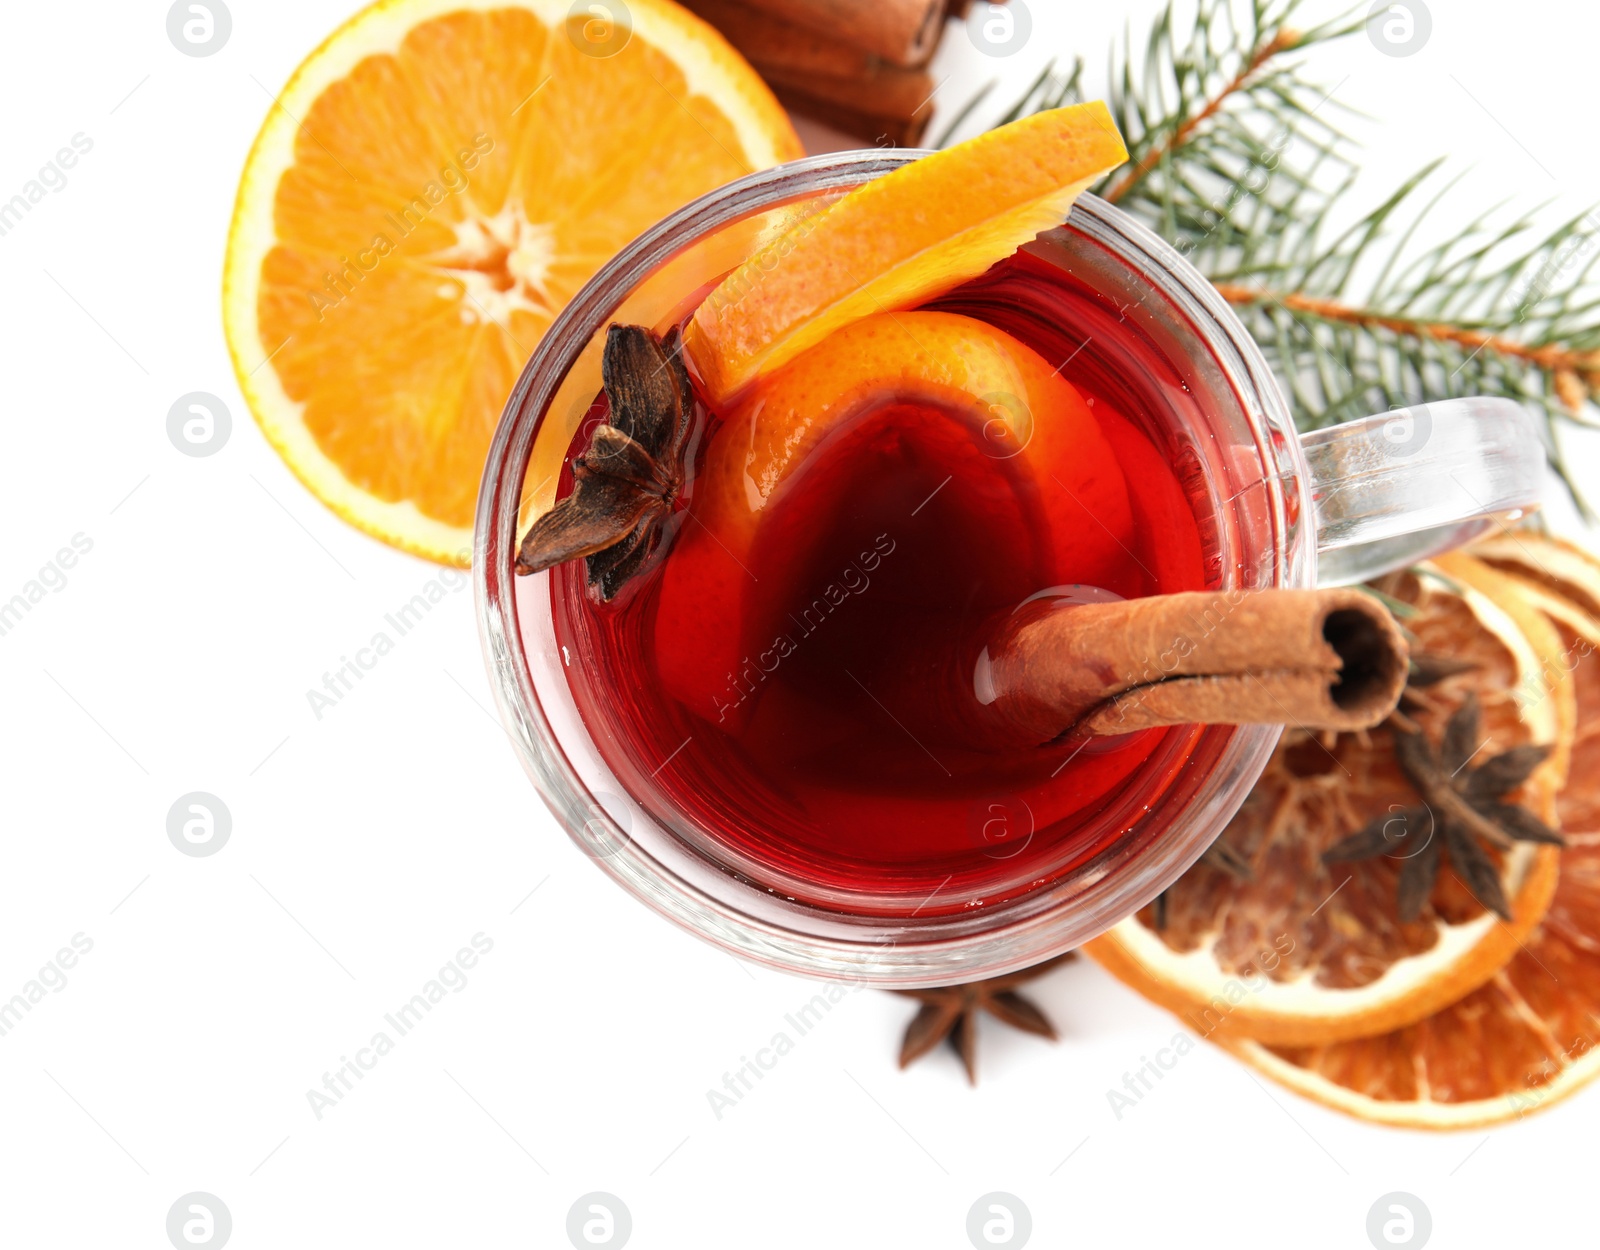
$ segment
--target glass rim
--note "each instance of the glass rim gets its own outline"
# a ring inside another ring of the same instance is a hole
[[[1057,882],[991,911],[926,918],[850,917],[793,902],[772,918],[772,899],[757,887],[729,878],[720,896],[703,873],[686,874],[628,836],[597,801],[568,758],[540,703],[522,641],[513,565],[523,486],[540,421],[578,355],[641,281],[703,238],[758,212],[862,183],[927,154],[921,149],[832,152],[759,171],[719,188],[665,218],[604,264],[555,320],[521,371],[493,436],[478,501],[472,573],[480,635],[495,701],[518,758],[560,826],[620,885],[666,918],[738,955],[787,971],[907,988],[1003,974],[1074,948],[1142,907],[1179,877],[1218,835],[1264,767],[1282,731],[1278,726],[1237,726],[1188,802],[1193,815],[1141,850],[1139,874],[1103,872],[1097,880]],[[1268,585],[1307,587],[1315,585],[1315,545],[1306,534],[1308,469],[1287,404],[1259,348],[1220,294],[1170,245],[1116,207],[1086,193],[1064,223],[1105,247],[1144,278],[1188,320],[1248,412],[1265,472],[1275,564]],[[598,855],[578,832],[599,822],[607,852]]]

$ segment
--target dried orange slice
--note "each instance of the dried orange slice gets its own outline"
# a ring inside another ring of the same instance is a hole
[[[1472,550],[1476,558],[1515,576],[1525,584],[1524,590],[1540,608],[1559,618],[1577,611],[1592,619],[1600,618],[1600,561],[1576,544],[1557,538],[1525,530],[1514,530],[1476,544]]]
[[[685,335],[686,347],[713,405],[722,408],[758,374],[773,371],[843,326],[869,315],[908,309],[985,271],[1042,231],[1061,224],[1074,201],[1092,182],[1127,159],[1126,148],[1104,103],[1092,102],[1037,113],[916,161],[860,187],[742,264],[702,303]]]
[[[595,8],[570,20],[567,0],[383,0],[350,19],[301,65],[269,113],[244,171],[229,238],[224,290],[225,329],[240,386],[268,438],[309,488],[342,517],[389,543],[438,560],[464,564],[471,541],[475,499],[491,433],[517,373],[557,313],[591,274],[624,244],[670,211],[737,176],[802,154],[792,126],[760,79],[715,31],[668,0],[629,0],[630,24],[617,25]]]
[[[1221,842],[1251,866],[1247,881],[1203,860],[1167,893],[1163,928],[1148,907],[1088,945],[1088,953],[1128,984],[1185,1019],[1201,1035],[1294,1044],[1373,1035],[1420,1019],[1480,986],[1505,964],[1549,906],[1556,885],[1558,849],[1517,842],[1499,865],[1512,918],[1505,924],[1475,901],[1452,871],[1443,873],[1419,919],[1407,924],[1398,920],[1395,897],[1402,860],[1386,857],[1354,863],[1324,864],[1323,851],[1374,820],[1418,803],[1396,764],[1386,728],[1329,740],[1291,728]],[[1395,592],[1415,608],[1405,621],[1421,652],[1474,662],[1470,684],[1481,700],[1486,737],[1480,759],[1529,741],[1556,745],[1517,798],[1548,823],[1553,817],[1554,792],[1565,772],[1573,722],[1571,677],[1560,664],[1562,640],[1548,620],[1525,603],[1508,577],[1462,556],[1450,556],[1396,581]],[[1466,674],[1428,688],[1415,718],[1434,741],[1465,696]]]
[[[1302,1094],[1370,1121],[1433,1129],[1463,1128],[1505,1121],[1554,1104],[1600,1074],[1600,1048],[1595,1048],[1595,1021],[1600,1018],[1600,620],[1581,600],[1546,591],[1566,649],[1562,661],[1575,677],[1577,721],[1569,778],[1556,803],[1567,846],[1561,853],[1560,882],[1548,913],[1503,968],[1482,987],[1416,1024],[1375,1037],[1304,1047],[1271,1046],[1241,1039],[1223,1041],[1233,1053]],[[1572,585],[1600,584],[1600,563],[1563,544],[1577,558],[1570,569],[1588,571]],[[1520,534],[1517,542],[1544,560],[1556,553]]]

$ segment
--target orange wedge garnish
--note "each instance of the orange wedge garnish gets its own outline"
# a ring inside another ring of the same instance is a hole
[[[715,31],[668,0],[630,0],[631,29],[616,28],[595,8],[575,19],[555,0],[464,6],[457,0],[383,0],[352,18],[302,64],[270,110],[244,171],[230,233],[224,291],[225,328],[241,388],[266,435],[308,487],[341,516],[387,542],[435,559],[463,564],[471,544],[474,504],[491,434],[519,370],[568,299],[619,248],[673,209],[732,178],[801,155],[792,126],[758,77]]]
[[[777,369],[840,328],[865,316],[911,308],[985,271],[1045,230],[1061,224],[1077,196],[1098,178],[1127,159],[1126,149],[1105,105],[1093,102],[1037,113],[917,161],[862,186],[742,264],[701,304],[686,334],[686,344],[714,408],[723,406],[758,375]]]

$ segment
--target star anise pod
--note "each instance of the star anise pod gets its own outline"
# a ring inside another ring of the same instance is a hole
[[[1397,908],[1401,922],[1415,921],[1432,892],[1444,850],[1464,885],[1482,905],[1507,921],[1511,918],[1498,871],[1483,844],[1507,850],[1517,841],[1564,845],[1562,837],[1524,807],[1505,801],[1551,753],[1548,745],[1527,744],[1504,751],[1474,766],[1472,760],[1482,746],[1480,707],[1475,695],[1471,693],[1449,719],[1439,744],[1395,721],[1391,726],[1395,760],[1422,803],[1379,818],[1325,851],[1324,862],[1356,861],[1383,855],[1404,859],[1398,882]]]
[[[1052,1023],[1034,1003],[1015,991],[1017,987],[1076,957],[1073,951],[1037,965],[1014,973],[960,985],[939,988],[895,991],[924,1004],[906,1028],[898,1063],[903,1069],[947,1039],[962,1061],[970,1083],[976,1085],[977,1018],[983,1011],[1018,1029],[1054,1040],[1058,1037]]]
[[[574,489],[532,526],[522,543],[515,566],[518,574],[531,574],[578,557],[587,557],[588,586],[603,600],[611,600],[657,549],[686,475],[682,460],[695,404],[677,327],[662,340],[642,326],[611,325],[602,357],[602,377],[609,408],[608,419],[594,429],[588,448],[573,463]]]
[[[1417,713],[1438,706],[1429,693],[1430,689],[1449,678],[1478,670],[1481,666],[1476,662],[1413,649],[1410,656],[1407,681],[1395,714],[1397,722],[1407,729],[1418,729],[1412,717]]]
[[[1450,677],[1478,670],[1481,666],[1476,662],[1413,649],[1409,658],[1409,672],[1406,685],[1408,692],[1431,687]]]

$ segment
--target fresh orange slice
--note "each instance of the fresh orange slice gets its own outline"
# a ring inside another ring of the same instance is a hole
[[[803,566],[815,543],[814,518],[842,508],[862,469],[903,455],[908,444],[987,496],[988,542],[1024,551],[1073,534],[1076,557],[1092,571],[1097,554],[1105,582],[1126,561],[1132,521],[1126,484],[1089,404],[1046,360],[1004,331],[969,317],[943,312],[915,311],[866,317],[838,330],[770,376],[724,419],[694,486],[693,516],[664,567],[656,624],[658,666],[669,693],[706,718],[726,725],[729,681],[749,652],[769,645],[792,584],[783,567]],[[770,558],[760,562],[751,556],[759,533]],[[759,562],[765,575],[758,584],[749,567]]]
[[[1561,852],[1560,879],[1550,910],[1500,972],[1466,997],[1411,1026],[1376,1037],[1300,1047],[1272,1046],[1242,1039],[1223,1041],[1240,1058],[1308,1097],[1370,1121],[1430,1129],[1464,1128],[1506,1121],[1552,1105],[1600,1074],[1595,1020],[1600,1019],[1600,620],[1582,600],[1548,591],[1565,647],[1564,661],[1575,677],[1578,721],[1568,780],[1556,803],[1567,847]],[[1567,571],[1582,573],[1571,585],[1600,585],[1600,563],[1564,543],[1554,548],[1526,534],[1516,536],[1516,545],[1552,566],[1561,549],[1573,557]],[[1487,549],[1503,555],[1502,544]]]
[[[910,164],[858,188],[737,268],[701,305],[686,333],[686,346],[714,408],[724,406],[757,375],[777,369],[836,330],[865,316],[911,308],[985,271],[1045,230],[1063,223],[1073,201],[1093,182],[1128,158],[1106,105],[1093,102],[1037,113]]]
[[[1396,913],[1397,858],[1325,865],[1322,852],[1379,817],[1417,804],[1415,793],[1396,767],[1386,728],[1329,740],[1291,727],[1222,842],[1251,867],[1248,880],[1204,859],[1167,892],[1163,928],[1148,907],[1088,945],[1088,952],[1127,984],[1183,1017],[1203,1037],[1249,1037],[1279,1044],[1319,1043],[1377,1034],[1418,1020],[1482,985],[1506,963],[1548,908],[1556,884],[1558,849],[1518,842],[1500,866],[1512,918],[1507,924],[1482,908],[1451,872],[1444,872],[1418,920],[1401,924]],[[1556,789],[1566,771],[1574,715],[1571,677],[1561,662],[1566,648],[1549,620],[1528,606],[1508,577],[1464,556],[1442,557],[1421,576],[1399,578],[1394,590],[1415,609],[1404,621],[1422,652],[1474,662],[1478,668],[1420,692],[1425,705],[1414,717],[1435,742],[1470,682],[1483,704],[1483,757],[1533,740],[1557,747],[1517,798],[1550,823]]]
[[[383,0],[350,19],[301,65],[270,111],[244,171],[229,238],[224,290],[225,328],[240,387],[268,438],[309,488],[342,517],[385,541],[439,561],[466,563],[475,501],[491,433],[520,368],[571,295],[624,244],[670,211],[737,176],[802,154],[792,126],[760,79],[715,31],[668,0],[630,0],[631,26],[612,23],[596,9],[570,20],[567,0]]]

